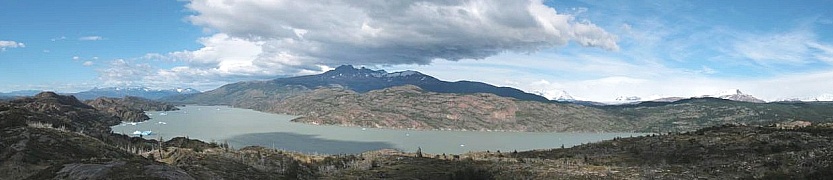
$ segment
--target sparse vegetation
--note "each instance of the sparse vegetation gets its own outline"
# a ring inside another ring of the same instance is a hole
[[[87,106],[67,100],[52,101],[63,97],[45,95],[37,98],[18,100],[0,104],[0,148],[0,179],[67,179],[90,178],[197,179],[512,179],[734,179],[821,179],[830,177],[833,157],[833,124],[785,123],[781,125],[757,126],[730,124],[705,128],[695,131],[655,134],[640,137],[622,138],[565,148],[519,152],[474,152],[463,154],[424,154],[419,147],[415,154],[391,150],[382,150],[350,155],[312,155],[259,147],[246,147],[235,150],[224,144],[210,143],[179,137],[164,142],[101,132],[118,122]]]

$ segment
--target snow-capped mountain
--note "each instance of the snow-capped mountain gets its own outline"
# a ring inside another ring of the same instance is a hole
[[[736,101],[752,102],[757,103],[764,103],[766,102],[762,100],[754,97],[754,96],[747,94],[742,93],[739,89],[731,89],[723,91],[710,95],[706,95],[701,97],[711,97],[724,99]]]
[[[563,90],[558,90],[554,91],[535,91],[534,94],[538,94],[536,95],[542,96],[550,100],[562,102],[569,102],[576,101],[576,99],[570,95],[570,94]]]
[[[833,101],[833,94],[826,93],[814,97],[794,98],[788,98],[776,100],[778,102],[809,102],[828,101]]]
[[[829,94],[825,93],[825,94],[820,95],[812,99],[814,101],[833,101],[833,94]]]
[[[608,101],[598,102],[605,105],[617,105],[634,104],[642,102],[642,98],[637,96],[617,96],[614,101]]]
[[[660,98],[656,98],[649,101],[656,102],[673,102],[685,99],[689,99],[688,98],[680,97],[662,97]]]
[[[641,99],[640,97],[636,96],[620,96],[615,99],[617,101],[624,101],[629,102],[640,101]]]
[[[71,94],[75,96],[79,99],[94,99],[100,97],[118,97],[131,96],[140,97],[148,99],[158,99],[164,97],[176,95],[189,94],[200,93],[200,91],[190,88],[183,88],[161,89],[155,89],[144,87],[108,87],[106,88],[94,88],[90,90]]]
[[[559,91],[551,98],[550,98],[551,100],[560,101],[575,101],[576,99],[566,92],[567,91],[562,90],[560,91]]]

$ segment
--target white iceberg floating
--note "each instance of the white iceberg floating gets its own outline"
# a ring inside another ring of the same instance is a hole
[[[152,131],[137,131],[139,130],[135,131],[131,134],[135,135],[139,135],[144,136],[151,135],[152,133]]]
[[[156,124],[161,124],[164,125],[168,123],[164,122],[161,122],[161,121]]]

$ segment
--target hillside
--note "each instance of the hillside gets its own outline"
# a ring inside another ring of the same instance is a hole
[[[276,102],[269,108],[254,108],[262,111],[291,114],[303,116],[292,121],[320,124],[332,124],[373,127],[425,129],[522,131],[595,132],[625,131],[629,129],[630,124],[619,124],[625,121],[600,110],[579,105],[523,101],[485,93],[465,94],[437,93],[426,91],[416,86],[407,85],[360,93],[340,88],[324,88]]]
[[[35,121],[50,124],[56,127],[62,127],[70,131],[83,131],[94,134],[109,133],[109,126],[120,124],[121,119],[109,115],[99,111],[92,107],[78,100],[72,96],[64,96],[51,92],[43,92],[31,97],[21,98],[10,101],[4,104],[6,110],[3,115],[7,118],[6,123],[19,124],[24,124],[28,121]]]
[[[816,179],[824,179],[832,176],[833,154],[831,147],[833,140],[833,124],[827,124],[802,128],[786,129],[764,127],[726,125],[701,129],[693,132],[630,138],[621,138],[563,149],[539,150],[518,153],[513,157],[551,160],[567,164],[605,169],[607,174],[615,174],[629,176],[634,179]],[[544,168],[534,168],[530,171],[544,170]]]
[[[800,120],[816,123],[833,122],[833,103],[758,103],[734,101],[715,98],[698,98],[669,102],[647,102],[631,105],[607,106],[582,106],[569,103],[548,103],[519,100],[485,93],[469,94],[436,93],[427,91],[412,85],[406,85],[360,93],[340,87],[322,88],[311,90],[300,87],[283,89],[282,91],[293,93],[267,92],[249,89],[235,92],[248,92],[242,100],[233,101],[233,106],[267,112],[296,115],[301,116],[293,121],[306,123],[391,128],[498,131],[571,132],[676,132],[691,131],[706,127],[729,123],[756,125],[763,125],[781,122]]]
[[[627,119],[634,124],[634,131],[643,132],[674,132],[691,131],[703,128],[722,124],[735,123],[753,125],[762,125],[799,120],[820,123],[833,122],[833,103],[818,102],[808,103],[761,103],[734,101],[716,98],[693,98],[670,102],[645,102],[634,105],[606,106],[598,107],[606,111]]]

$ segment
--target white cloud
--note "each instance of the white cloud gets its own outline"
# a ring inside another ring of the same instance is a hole
[[[78,40],[85,41],[93,41],[104,40],[104,38],[100,36],[86,36],[78,38]]]
[[[746,35],[738,40],[733,45],[734,51],[737,57],[751,60],[760,65],[767,66],[785,65],[796,66],[804,65],[818,60],[833,64],[833,47],[818,42],[815,34],[811,31],[801,30],[791,32],[770,34],[752,34]]]
[[[127,86],[142,85],[145,78],[154,74],[157,69],[150,65],[145,63],[131,63],[130,61],[122,59],[118,59],[111,61],[108,67],[104,69],[99,69],[99,79],[103,82],[105,86]]]
[[[202,1],[192,1],[186,6],[198,13],[188,19],[195,24],[216,30],[233,38],[242,38],[263,43],[260,58],[271,58],[274,63],[292,63],[308,65],[323,65],[332,66],[344,64],[369,65],[382,64],[427,64],[438,58],[450,60],[469,59],[481,59],[507,51],[524,52],[534,52],[541,49],[562,46],[571,41],[584,46],[597,47],[612,50],[618,49],[615,36],[590,23],[574,21],[572,16],[558,13],[538,0],[522,1],[474,0],[397,2],[383,1],[283,1],[249,0],[206,0]],[[277,60],[282,56],[290,56],[304,61],[298,62],[294,59]]]
[[[78,56],[74,56],[73,55],[72,60],[78,60],[81,58]]]
[[[4,51],[8,48],[21,48],[25,47],[25,44],[20,42],[3,40],[0,40],[0,51]]]
[[[816,50],[817,51],[813,54],[815,58],[833,65],[833,45],[828,44],[824,44],[817,42],[808,42],[807,46]]]
[[[55,41],[59,41],[67,39],[67,37],[63,36],[56,38],[49,39],[54,42]]]
[[[90,61],[86,61],[81,65],[86,66],[90,66],[94,65],[94,62]]]
[[[402,2],[377,0],[360,2],[344,0],[328,1],[210,0],[194,0],[185,6],[197,13],[187,18],[191,23],[204,27],[215,34],[197,40],[203,47],[196,50],[188,50],[166,53],[150,53],[139,59],[183,63],[174,68],[156,69],[150,74],[131,74],[144,76],[140,80],[191,82],[195,83],[207,80],[219,82],[228,82],[232,79],[262,79],[290,75],[299,75],[319,73],[341,64],[367,65],[428,64],[437,59],[457,60],[466,59],[481,59],[507,52],[527,53],[563,46],[570,42],[583,46],[618,51],[617,37],[587,21],[577,22],[572,15],[560,14],[538,0],[512,1],[488,0],[467,0]],[[101,71],[103,79],[118,81],[127,74],[115,70]],[[145,66],[124,66],[138,68]]]

